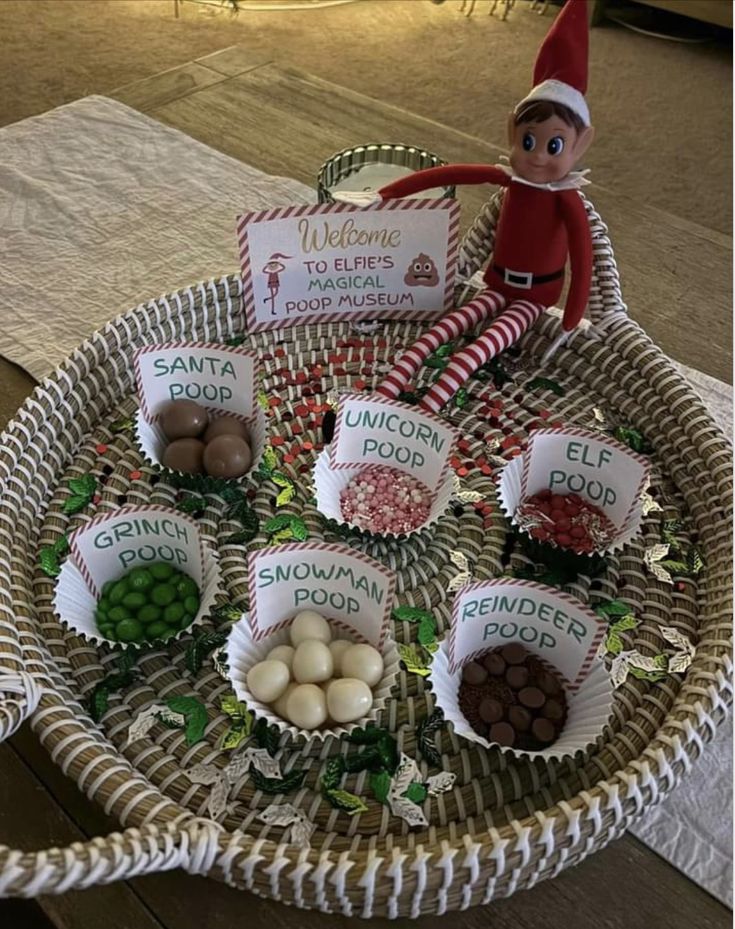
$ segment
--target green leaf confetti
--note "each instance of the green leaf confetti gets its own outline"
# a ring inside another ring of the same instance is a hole
[[[211,616],[215,623],[233,623],[239,620],[243,612],[242,608],[230,602],[228,602],[215,607],[212,611]]]
[[[248,710],[246,705],[238,701],[235,695],[228,695],[221,699],[221,710],[232,719],[232,723],[221,739],[219,747],[224,750],[230,750],[236,748],[249,737],[252,731],[254,716],[252,712]]]
[[[454,403],[455,407],[461,409],[465,408],[467,404],[469,399],[469,395],[467,389],[462,387],[457,390],[454,396]]]
[[[413,802],[418,805],[422,804],[426,799],[428,791],[424,784],[417,782],[412,782],[403,795]]]
[[[425,610],[413,606],[403,605],[393,609],[392,614],[393,619],[399,621],[416,622],[420,623],[423,619],[434,619],[433,614]]]
[[[384,763],[383,755],[377,746],[372,746],[360,753],[349,755],[344,758],[344,770],[349,773],[356,773],[365,770],[370,770],[375,771],[380,770]]]
[[[274,756],[278,750],[280,739],[280,734],[277,726],[273,725],[269,726],[267,722],[264,718],[260,718],[253,729],[252,734],[258,747],[266,749],[271,756]]]
[[[380,742],[384,731],[377,727],[370,726],[362,729],[354,729],[344,737],[346,742],[359,745],[374,745]]]
[[[92,475],[86,474],[77,478],[69,479],[69,487],[74,494],[81,495],[85,495],[91,497],[95,492],[97,485],[96,479]]]
[[[185,742],[190,745],[199,741],[203,738],[205,729],[208,722],[208,716],[206,707],[197,697],[183,696],[169,697],[165,702],[169,709],[184,716],[186,720],[185,729]]]
[[[320,782],[321,790],[324,792],[337,789],[341,781],[342,776],[345,771],[345,760],[343,756],[339,755],[330,759],[325,766],[325,770]]]
[[[441,766],[441,756],[436,748],[434,740],[434,733],[441,728],[444,722],[444,713],[438,706],[429,716],[422,720],[417,729],[417,743],[419,749],[428,762],[437,766]]]
[[[138,674],[133,665],[141,653],[139,649],[129,649],[119,654],[115,663],[116,670],[106,676],[96,685],[87,701],[88,708],[93,721],[98,722],[107,710],[109,697],[111,693],[128,686],[136,680]]]
[[[634,428],[623,426],[616,426],[611,433],[614,438],[631,448],[635,452],[646,455],[650,455],[653,449],[641,432]]]
[[[192,514],[206,509],[207,502],[205,498],[200,496],[189,496],[191,497],[186,497],[178,502],[175,508],[179,511],[188,514]]]
[[[111,423],[109,427],[110,431],[115,434],[131,431],[134,429],[134,419],[129,417],[125,417],[116,420]]]
[[[297,789],[301,786],[306,775],[306,771],[302,769],[296,769],[291,771],[282,778],[270,778],[265,776],[252,765],[250,766],[250,775],[252,782],[256,789],[267,794],[285,794]]]
[[[526,385],[529,390],[541,389],[545,390],[549,390],[559,397],[564,396],[566,392],[564,388],[558,383],[551,379],[543,377],[535,377]]]
[[[62,509],[63,513],[70,515],[76,514],[86,507],[90,502],[91,498],[85,495],[72,495],[66,499]]]
[[[626,616],[631,614],[631,607],[625,602],[618,600],[612,600],[605,603],[598,605],[595,609],[596,614],[607,619]]]
[[[389,773],[385,771],[380,771],[370,775],[369,781],[370,787],[376,800],[382,804],[386,804],[391,785],[391,777]]]
[[[425,649],[413,643],[399,643],[397,647],[400,659],[406,667],[407,671],[426,677],[430,674],[430,669],[431,657]]]
[[[362,799],[355,795],[346,791],[338,789],[324,791],[324,795],[328,800],[332,806],[345,812],[352,816],[364,812],[369,809]]]
[[[48,577],[56,577],[60,574],[61,570],[58,557],[52,546],[44,546],[39,553],[39,562],[41,568]]]
[[[418,635],[417,633],[418,642],[423,646],[430,645],[436,641],[436,625],[433,616],[427,619],[422,619],[419,624]]]

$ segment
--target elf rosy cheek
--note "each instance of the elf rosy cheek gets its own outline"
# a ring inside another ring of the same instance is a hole
[[[404,277],[404,283],[408,286],[422,286],[433,287],[438,285],[439,281],[439,277],[437,269],[433,261],[428,255],[422,253],[412,260]]]

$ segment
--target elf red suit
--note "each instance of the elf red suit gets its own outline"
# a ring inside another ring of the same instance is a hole
[[[593,139],[586,99],[588,26],[586,0],[567,0],[539,51],[534,72],[534,88],[509,117],[510,165],[451,165],[414,173],[382,188],[377,194],[383,199],[401,197],[439,186],[491,183],[507,188],[499,215],[493,253],[483,276],[488,288],[464,306],[448,314],[403,354],[377,391],[394,399],[403,391],[427,357],[439,347],[489,319],[496,317],[473,343],[453,355],[448,366],[422,399],[422,406],[435,411],[441,408],[476,369],[519,339],[547,308],[558,300],[563,289],[565,261],[570,258],[571,282],[563,318],[563,329],[569,333],[581,320],[588,302],[592,269],[592,246],[588,220],[578,188],[587,183],[581,174],[572,170]]]

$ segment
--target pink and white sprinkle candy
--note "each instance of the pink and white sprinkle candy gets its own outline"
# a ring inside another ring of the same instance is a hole
[[[428,518],[432,501],[431,493],[425,485],[412,476],[396,469],[371,466],[361,470],[340,493],[341,512],[345,520],[366,531],[378,534],[403,534],[418,529]]]

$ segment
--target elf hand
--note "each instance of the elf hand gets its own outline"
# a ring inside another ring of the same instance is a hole
[[[382,202],[383,199],[377,191],[366,190],[364,191],[337,191],[332,193],[332,196],[335,201],[363,208]]]

